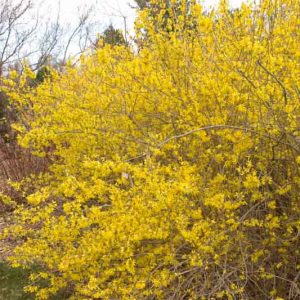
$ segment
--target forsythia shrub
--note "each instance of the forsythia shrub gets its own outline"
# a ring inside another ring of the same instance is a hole
[[[164,14],[151,15],[147,9],[142,11],[137,22],[137,38],[144,39],[139,51],[124,47],[105,47],[83,57],[77,67],[69,66],[64,74],[53,73],[41,85],[30,88],[27,83],[30,70],[16,83],[7,81],[12,101],[19,107],[21,122],[15,126],[19,131],[19,144],[52,161],[47,172],[27,179],[18,185],[29,202],[15,210],[15,224],[5,232],[18,241],[11,258],[12,264],[26,267],[37,266],[30,276],[32,284],[25,288],[39,299],[47,299],[63,290],[73,299],[300,299],[299,215],[300,153],[300,129],[299,22],[300,2],[296,0],[262,0],[259,5],[243,4],[239,10],[231,11],[223,2],[216,11],[204,13],[200,5],[193,3],[189,8],[183,0],[180,17],[172,16],[172,5],[167,7],[169,31],[157,26]]]

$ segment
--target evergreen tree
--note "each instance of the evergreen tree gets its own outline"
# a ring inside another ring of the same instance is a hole
[[[110,24],[104,31],[102,35],[98,38],[95,44],[94,44],[97,49],[99,46],[99,41],[101,40],[103,43],[103,45],[110,44],[108,45],[116,46],[125,45],[127,44],[123,34],[121,30],[119,29],[114,28],[112,24]]]

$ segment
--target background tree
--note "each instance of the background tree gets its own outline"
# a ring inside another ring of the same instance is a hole
[[[27,49],[24,53],[22,51],[25,47],[26,43],[28,45],[33,37],[36,31],[38,23],[37,19],[32,22],[30,18],[32,11],[33,4],[31,0],[21,0],[16,2],[9,0],[1,0],[0,3],[0,77],[2,76],[5,66],[18,60],[28,56],[31,50]]]
[[[125,45],[127,44],[124,37],[123,32],[119,29],[115,29],[112,24],[110,24],[99,37],[94,44],[95,49],[96,48],[99,46],[99,42],[103,45],[110,44],[108,45],[116,46]]]
[[[150,6],[148,5],[151,5],[151,1],[149,0],[134,0],[134,1],[137,6],[136,8],[139,8],[137,9],[142,10]]]

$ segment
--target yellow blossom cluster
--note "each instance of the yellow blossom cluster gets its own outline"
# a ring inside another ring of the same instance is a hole
[[[53,72],[43,83],[35,87],[28,86],[29,69],[20,80],[7,81],[6,85],[11,99],[20,111],[20,122],[14,126],[19,132],[19,143],[51,162],[48,171],[19,184],[28,202],[16,208],[14,225],[5,232],[19,240],[10,261],[17,266],[35,266],[27,291],[34,293],[37,299],[47,299],[63,290],[73,299],[269,299],[295,299],[300,296],[299,276],[300,268],[300,202],[299,195],[300,173],[300,73],[300,37],[299,22],[300,2],[296,0],[261,0],[259,5],[243,4],[239,10],[230,11],[224,0],[216,11],[204,12],[201,6],[193,2],[188,6],[182,1],[181,14],[172,16],[172,5],[164,8],[162,0],[156,0],[156,5],[161,4],[161,13],[154,14],[145,8],[136,23],[139,38],[143,41],[138,52],[130,47],[104,47],[91,54],[82,56],[79,66],[67,66],[65,73]],[[168,10],[167,28],[156,26],[161,23]]]

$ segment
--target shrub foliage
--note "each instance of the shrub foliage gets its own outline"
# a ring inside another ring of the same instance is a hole
[[[27,179],[18,186],[27,198],[27,205],[19,206],[15,213],[15,225],[6,232],[19,240],[11,260],[16,265],[29,266],[33,264],[41,266],[44,271],[33,273],[27,290],[36,294],[37,299],[47,299],[61,290],[68,290],[72,299],[261,299],[275,298],[294,299],[300,296],[299,215],[300,154],[299,27],[300,2],[296,0],[262,0],[259,5],[245,5],[232,12],[223,1],[217,10],[206,14],[196,2],[189,5],[182,1],[179,16],[172,9],[172,3],[178,7],[178,1],[170,1],[171,5],[163,6],[164,1],[156,1],[162,9],[155,16],[146,9],[142,10],[136,23],[138,37],[144,41],[138,52],[130,47],[105,47],[92,54],[83,56],[78,67],[68,67],[63,75],[54,72],[39,85],[31,88],[26,85],[26,76],[31,76],[29,70],[18,83],[6,82],[10,89],[10,97],[22,112],[22,121],[16,125],[21,145],[52,161],[48,171]],[[168,10],[168,20],[163,18]],[[167,22],[160,28],[160,22]]]

